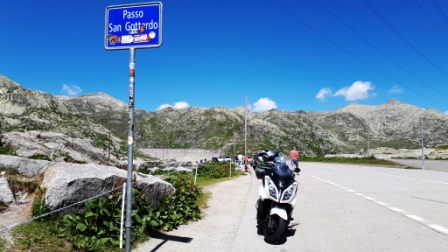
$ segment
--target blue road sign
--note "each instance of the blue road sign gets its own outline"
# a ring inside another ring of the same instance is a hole
[[[106,8],[105,31],[105,49],[110,50],[136,48],[143,48],[160,47],[162,43],[162,2],[155,2],[151,3],[124,5],[109,6]]]

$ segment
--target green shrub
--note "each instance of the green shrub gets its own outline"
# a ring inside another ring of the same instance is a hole
[[[103,199],[90,200],[85,203],[87,210],[82,214],[68,214],[63,216],[62,223],[60,230],[61,233],[69,233],[67,239],[77,248],[88,251],[104,251],[108,246],[117,245],[119,244],[119,235],[121,210],[117,201],[113,200],[113,196],[110,195]]]
[[[37,188],[36,197],[32,205],[32,217],[34,217],[39,216],[48,212],[49,212],[49,209],[44,197],[46,190],[45,188],[43,189],[39,187]]]
[[[131,233],[132,243],[146,239],[150,232],[155,231],[170,231],[191,220],[196,220],[200,219],[200,210],[196,203],[197,199],[201,194],[201,191],[191,183],[180,177],[176,179],[169,180],[176,189],[176,193],[172,195],[168,195],[162,199],[157,207],[151,208],[146,201],[144,196],[140,190],[133,188],[132,221],[132,226]],[[122,192],[118,192],[105,197],[85,202],[87,210],[82,214],[70,214],[64,215],[62,221],[58,227],[58,233],[64,236],[78,249],[88,251],[109,251],[111,247],[117,247],[119,243],[120,224],[121,216],[121,201],[118,200]]]
[[[7,155],[12,155],[12,156],[16,155],[15,152],[16,151],[12,148],[7,146],[0,146],[0,154]]]
[[[175,194],[165,197],[154,210],[149,213],[148,216],[152,230],[156,230],[170,231],[177,228],[179,225],[186,224],[191,220],[196,221],[201,219],[200,210],[197,204],[197,199],[202,195],[202,191],[191,182],[190,182],[179,176],[180,177],[167,179],[167,182],[171,183],[176,190]]]
[[[50,161],[52,160],[47,156],[42,154],[36,154],[31,156],[30,155],[29,159],[41,160],[45,160]]]
[[[198,176],[204,177],[208,179],[212,179],[228,177],[229,176],[229,172],[230,166],[228,163],[211,163],[207,164],[198,166]],[[232,174],[236,174],[236,169],[235,171],[236,166],[233,166],[232,170]]]

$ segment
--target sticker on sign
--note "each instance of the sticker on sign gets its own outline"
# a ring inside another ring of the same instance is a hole
[[[162,43],[162,2],[153,2],[151,3],[110,6],[106,8],[105,31],[105,39],[104,44],[106,49],[110,50],[136,48],[145,48],[160,47]]]

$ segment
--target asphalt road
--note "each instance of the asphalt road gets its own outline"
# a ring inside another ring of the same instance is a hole
[[[392,159],[392,161],[405,165],[416,168],[419,168],[423,170],[424,166],[424,170],[441,171],[448,172],[448,161],[446,160],[426,160],[426,159],[422,161],[421,159]]]
[[[448,251],[448,172],[414,170],[380,167],[312,163],[301,163],[302,174],[295,178],[299,183],[299,194],[292,221],[286,236],[279,244],[273,245],[264,242],[263,236],[257,233],[255,203],[258,196],[260,181],[254,176],[249,175],[215,185],[210,190],[213,194],[204,219],[186,226],[157,238],[153,238],[148,242],[139,247],[138,251],[315,251]]]

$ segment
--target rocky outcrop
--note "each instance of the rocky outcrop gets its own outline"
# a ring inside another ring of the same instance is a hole
[[[61,133],[33,131],[28,131],[26,132],[8,132],[2,134],[2,140],[3,144],[13,148],[17,156],[24,157],[30,157],[38,155],[44,156],[51,160],[85,163],[117,164],[118,160],[114,154],[119,147],[119,146],[110,145],[111,148],[110,155],[107,149],[105,150],[92,146],[92,141],[87,139],[73,138]]]
[[[347,146],[341,150],[357,151],[361,148],[366,148],[369,140],[371,147],[387,147],[397,149],[405,149],[418,148],[421,143],[421,131],[423,129],[425,145],[432,147],[448,145],[448,116],[433,109],[424,109],[412,105],[399,102],[395,99],[391,99],[387,103],[375,106],[352,104],[334,111],[328,112],[309,112],[307,116],[313,120],[315,124],[323,128],[328,132],[333,132],[333,141],[337,140],[344,143]]]
[[[127,171],[119,169],[115,167],[93,164],[77,164],[61,162],[51,162],[39,160],[33,160],[11,156],[0,155],[0,167],[4,169],[10,169],[15,170],[21,175],[27,177],[33,177],[37,175],[43,174],[43,180],[39,187],[46,188],[45,200],[51,210],[57,209],[109,191],[122,185],[127,180]],[[166,194],[172,194],[175,190],[172,185],[162,180],[157,177],[140,173],[136,173],[136,182],[134,187],[142,189],[142,193],[147,201],[151,206],[155,206]],[[13,203],[14,197],[8,185],[6,177],[2,177],[0,183],[1,201],[7,204]],[[80,204],[75,207],[67,210],[66,212],[78,211],[83,208],[84,204]],[[20,198],[21,192],[16,192]]]
[[[13,203],[14,201],[14,196],[9,186],[8,181],[6,177],[0,177],[0,202],[4,202],[3,203],[8,205]]]
[[[57,163],[46,169],[44,175],[44,179],[41,186],[47,189],[45,197],[46,202],[51,210],[57,209],[66,206],[70,205],[88,198],[114,189],[126,181],[127,176],[127,172],[114,167],[91,164],[82,164]],[[168,194],[174,193],[174,189],[172,185],[156,177],[143,174],[137,174],[137,178],[136,187],[142,189],[142,193],[151,206],[155,206],[161,198]]]
[[[94,122],[85,115],[69,104],[65,104],[63,99],[58,98],[46,93],[36,90],[26,89],[22,88],[19,84],[5,77],[0,75],[0,133],[13,131],[20,132],[32,131],[33,130],[43,132],[56,132],[63,133],[70,137],[77,138],[86,138],[96,142],[101,140],[110,138],[114,146],[119,146],[123,141],[118,138],[105,127]]]
[[[108,111],[121,112],[127,112],[129,106],[123,102],[104,93],[99,92],[95,93],[87,94],[75,97],[62,97],[64,103],[70,105],[74,107],[79,111],[83,113],[95,113]]]
[[[0,167],[3,168],[15,170],[20,174],[29,177],[35,176],[41,174],[50,166],[51,166],[52,162],[41,160],[36,160],[18,157],[14,156],[0,155]]]

